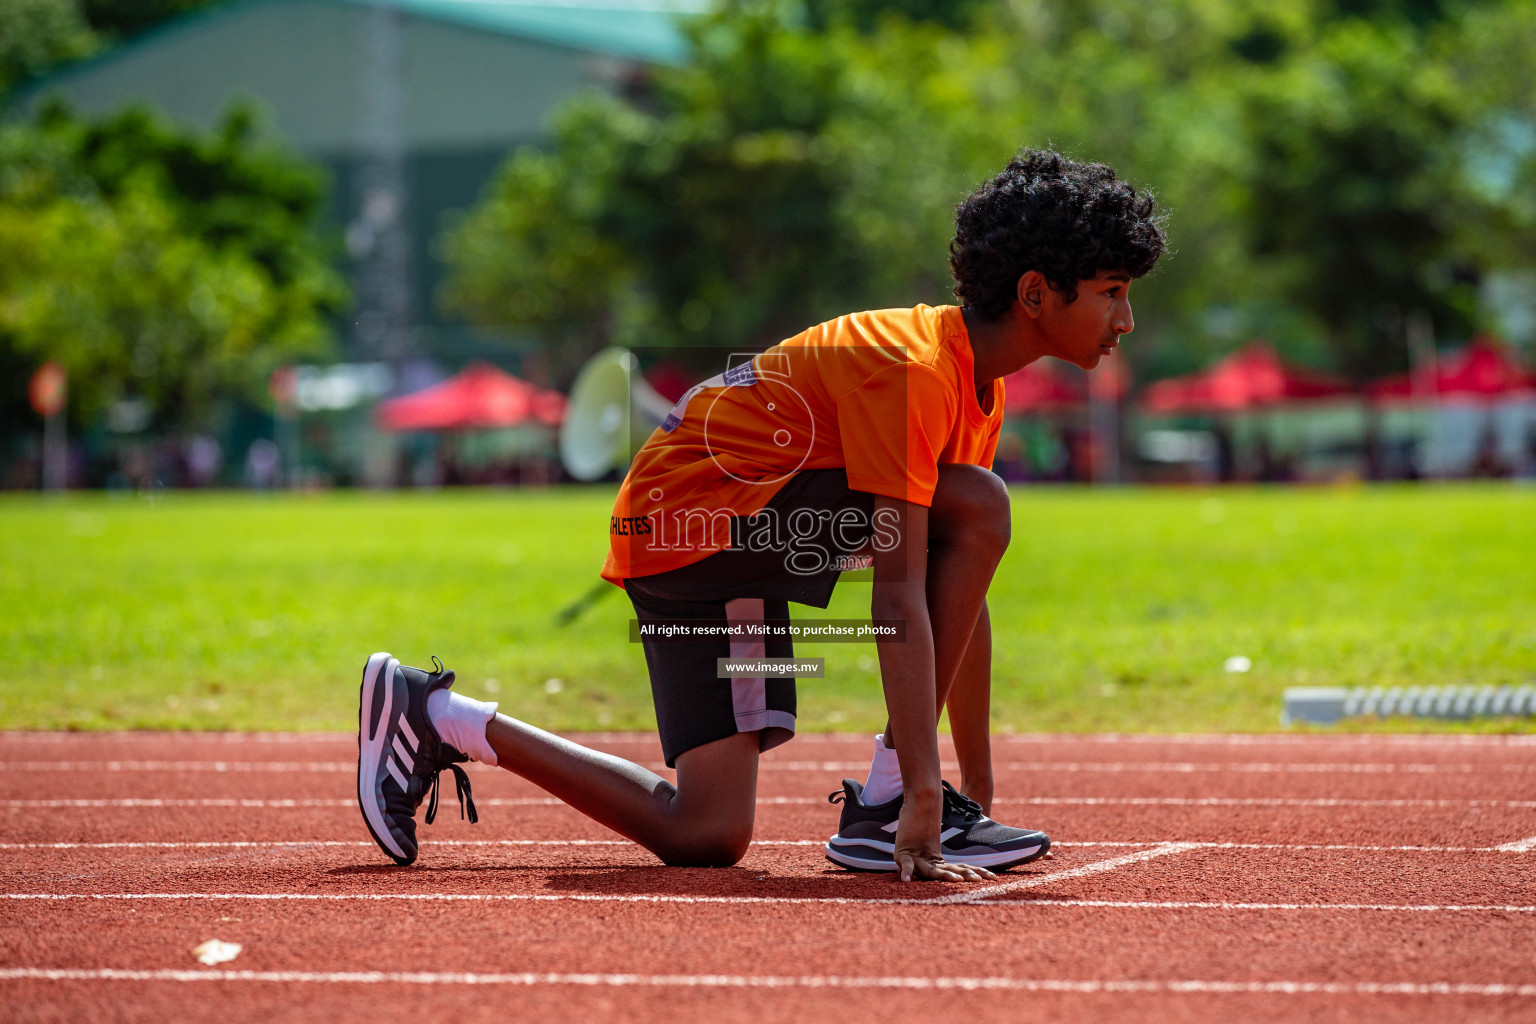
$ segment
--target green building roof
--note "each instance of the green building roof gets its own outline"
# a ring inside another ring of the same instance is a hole
[[[686,59],[688,44],[680,23],[687,15],[706,11],[712,0],[233,0],[198,10],[24,86],[9,97],[8,113],[25,117],[45,95],[62,95],[84,113],[100,114],[131,102],[144,102],[185,123],[210,126],[235,99],[254,99],[265,112],[264,122],[302,151],[326,156],[356,149],[363,116],[362,93],[368,76],[366,26],[373,11],[386,7],[401,11],[406,101],[403,128],[412,148],[507,146],[539,136],[556,104],[584,87],[613,85],[616,65],[677,63]]]
[[[339,0],[370,7],[388,3],[409,14],[583,50],[662,63],[679,62],[685,55],[685,42],[677,26],[678,16],[705,11],[709,0],[502,0]]]
[[[299,0],[320,7],[365,8],[391,6],[414,18],[589,53],[655,63],[680,63],[686,55],[687,44],[678,24],[681,18],[709,10],[712,0]],[[284,0],[229,0],[182,15],[94,56],[62,67],[14,90],[7,105],[14,109],[78,76],[154,49],[187,32],[203,29],[224,19],[270,5],[285,7]]]

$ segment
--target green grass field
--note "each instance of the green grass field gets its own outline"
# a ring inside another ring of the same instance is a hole
[[[611,489],[278,496],[168,494],[155,498],[0,499],[0,728],[348,729],[354,724],[357,677],[367,653],[384,648],[417,665],[436,653],[458,672],[464,692],[499,700],[507,712],[556,729],[651,728],[654,723],[641,648],[627,641],[630,606],[617,589],[568,629],[554,626],[555,612],[591,587],[605,549]],[[1289,685],[1511,683],[1531,680],[1536,661],[1536,488],[1502,487],[1077,491],[1031,488],[1014,492],[1015,540],[993,587],[995,722],[1007,730],[1274,730],[1283,688]],[[828,657],[828,678],[799,686],[802,729],[876,729],[884,714],[872,645],[825,645],[796,652]],[[801,609],[808,617],[867,617],[869,584],[845,583],[828,613]],[[1527,730],[1533,723],[1505,720],[1462,725],[1405,722],[1365,723],[1352,728]],[[1229,675],[1222,664],[1232,654],[1251,658],[1251,672]]]

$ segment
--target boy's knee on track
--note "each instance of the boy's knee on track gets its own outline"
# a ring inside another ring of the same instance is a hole
[[[670,866],[715,867],[731,866],[739,862],[745,855],[750,845],[752,830],[748,828],[718,828],[680,840],[657,852],[663,862]]]
[[[730,808],[716,808],[703,814],[695,807],[694,812],[674,822],[673,834],[657,853],[666,864],[674,866],[707,866],[720,867],[734,865],[745,856],[753,835],[754,817],[750,812],[734,814]]]

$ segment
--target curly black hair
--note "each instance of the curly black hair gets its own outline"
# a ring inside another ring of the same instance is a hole
[[[1019,277],[1031,270],[1038,270],[1053,288],[1075,302],[1077,283],[1107,270],[1125,270],[1135,279],[1149,273],[1166,248],[1163,223],[1150,192],[1133,188],[1105,164],[1076,162],[1052,151],[1030,149],[1015,157],[1000,174],[976,188],[957,208],[955,237],[949,247],[955,294],[962,304],[987,319],[998,319],[1014,304]]]

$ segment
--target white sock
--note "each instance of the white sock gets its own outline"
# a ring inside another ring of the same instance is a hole
[[[427,714],[442,741],[464,753],[472,760],[495,766],[498,760],[486,737],[486,726],[497,710],[498,704],[478,701],[445,688],[434,691],[427,697]]]
[[[893,799],[904,791],[896,751],[885,746],[883,734],[875,736],[875,748],[868,777],[864,787],[862,799],[866,805],[879,805]]]

